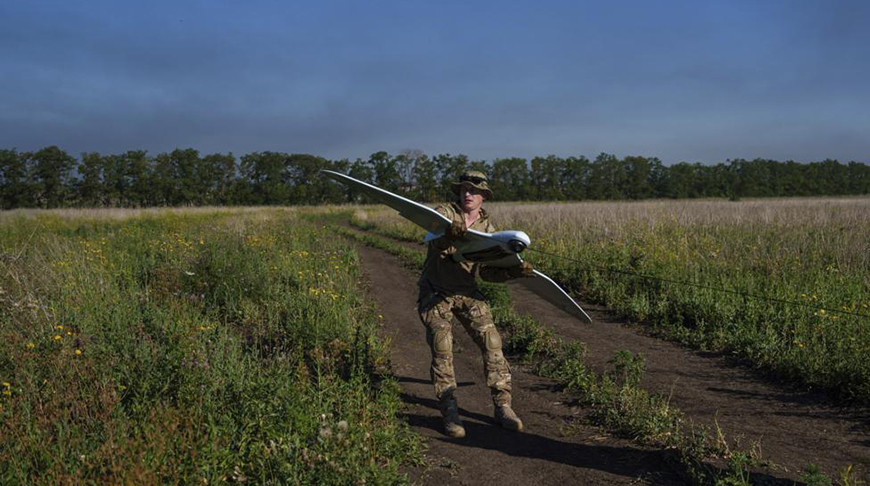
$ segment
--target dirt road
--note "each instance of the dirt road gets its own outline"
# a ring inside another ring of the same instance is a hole
[[[775,463],[789,477],[798,477],[803,469],[811,463],[819,466],[832,477],[836,477],[839,470],[851,463],[863,472],[865,482],[870,464],[870,417],[867,410],[834,406],[822,395],[799,391],[764,377],[721,354],[692,352],[678,345],[644,335],[640,329],[617,322],[605,309],[588,306],[593,325],[578,325],[574,319],[544,303],[520,286],[510,286],[514,306],[518,311],[531,314],[562,338],[583,341],[589,350],[588,365],[601,372],[615,351],[623,349],[643,353],[648,368],[641,385],[648,390],[670,397],[671,403],[696,422],[712,427],[717,423],[730,444],[739,443],[746,449],[754,442],[760,444],[761,457]]]
[[[417,275],[401,266],[393,256],[379,250],[358,246],[372,297],[384,316],[386,336],[390,338],[392,367],[402,386],[409,424],[429,442],[428,467],[410,471],[417,483],[436,484],[684,484],[672,451],[650,450],[614,437],[574,419],[583,412],[567,405],[571,398],[561,395],[553,382],[536,376],[514,363],[514,406],[526,425],[525,433],[513,433],[500,429],[492,420],[492,407],[482,374],[480,351],[459,326],[455,331],[455,364],[459,388],[457,396],[468,434],[465,439],[449,439],[442,435],[439,415],[429,379],[429,355],[424,330],[415,309]],[[730,362],[726,357],[699,354],[643,334],[613,319],[604,309],[586,305],[595,323],[584,325],[518,286],[510,286],[515,309],[529,313],[565,340],[581,339],[589,349],[588,364],[600,372],[616,350],[625,349],[644,354],[647,365],[644,387],[671,397],[671,403],[697,422],[711,424],[717,420],[728,439],[745,445],[759,440],[762,457],[779,465],[768,480],[797,479],[805,465],[816,464],[832,477],[846,464],[855,464],[861,472],[858,477],[865,480],[870,460],[870,434],[867,413],[826,405],[822,397],[794,391],[759,378],[758,374]]]

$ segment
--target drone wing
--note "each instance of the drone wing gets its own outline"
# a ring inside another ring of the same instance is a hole
[[[545,300],[567,312],[577,317],[585,323],[589,324],[593,321],[584,310],[557,284],[547,276],[538,270],[533,270],[537,278],[522,278],[514,281],[524,286]]]
[[[406,198],[343,174],[328,170],[321,170],[324,175],[344,184],[351,186],[378,201],[398,211],[400,215],[428,231],[434,233],[442,234],[452,224],[450,220],[433,209]]]
[[[416,224],[429,232],[424,241],[427,242],[443,235],[451,223],[450,219],[439,213],[433,209],[414,201],[338,172],[327,170],[320,170],[324,175],[344,184],[351,186],[376,200],[398,211],[401,216]],[[467,249],[472,252],[479,251],[492,246],[492,234],[469,229],[463,238],[456,243],[472,245]],[[515,265],[520,262],[516,260]]]

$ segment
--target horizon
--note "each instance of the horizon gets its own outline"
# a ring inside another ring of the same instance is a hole
[[[609,152],[602,152],[594,156],[583,154],[560,155],[552,154],[539,154],[528,157],[512,156],[499,156],[489,159],[476,159],[462,153],[428,153],[422,152],[423,155],[431,159],[436,156],[444,155],[452,157],[466,156],[469,163],[482,162],[490,165],[499,160],[522,159],[529,163],[536,158],[543,158],[554,157],[565,160],[572,158],[583,158],[593,163],[599,155],[611,155],[620,160],[633,157],[640,157],[649,160],[658,160],[665,166],[671,166],[681,164],[699,164],[703,166],[727,165],[734,162],[741,161],[747,162],[762,161],[781,163],[796,163],[804,165],[833,161],[843,165],[857,163],[870,166],[870,162],[854,160],[840,160],[832,158],[826,158],[805,161],[768,159],[760,157],[744,158],[735,158],[712,162],[704,161],[690,161],[684,160],[673,162],[664,161],[654,156],[635,154],[620,155]],[[59,146],[56,147],[81,162],[84,155],[95,152],[101,156],[122,155],[129,152],[144,151],[146,157],[151,158],[163,154],[170,154],[176,150],[195,150],[202,157],[213,155],[228,155],[234,157],[237,162],[245,155],[268,152],[291,156],[305,155],[321,158],[328,162],[334,163],[345,161],[352,163],[359,160],[365,162],[378,152],[385,152],[391,157],[398,157],[402,152],[391,153],[387,151],[376,151],[366,156],[350,158],[331,158],[311,153],[256,150],[244,153],[224,152],[205,152],[192,147],[178,147],[165,151],[154,152],[143,149],[132,149],[115,152],[86,151],[78,153],[72,153]],[[11,150],[20,153],[35,153],[42,149],[50,148],[57,145],[48,145],[30,151],[20,150],[16,148],[0,147],[0,150]],[[72,169],[77,173],[77,167]]]

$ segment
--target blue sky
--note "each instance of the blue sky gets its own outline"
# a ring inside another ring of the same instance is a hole
[[[870,1],[591,1],[587,2],[439,1],[154,1],[148,2],[3,0],[0,9],[0,148],[31,150],[55,144],[74,154],[86,151],[113,153],[139,148],[155,153],[190,146],[204,153],[272,150],[353,159],[380,150],[420,149],[429,154],[464,153],[473,159],[554,154],[595,156],[599,153],[656,156],[668,164],[682,161],[715,163],[738,157],[809,161],[831,158],[870,162]]]

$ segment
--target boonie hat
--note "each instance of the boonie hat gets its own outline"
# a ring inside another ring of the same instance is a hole
[[[491,199],[493,194],[488,185],[488,180],[485,174],[479,171],[466,171],[460,175],[458,182],[452,182],[452,189],[455,194],[459,196],[460,188],[465,185],[473,187],[482,192],[486,199]]]

